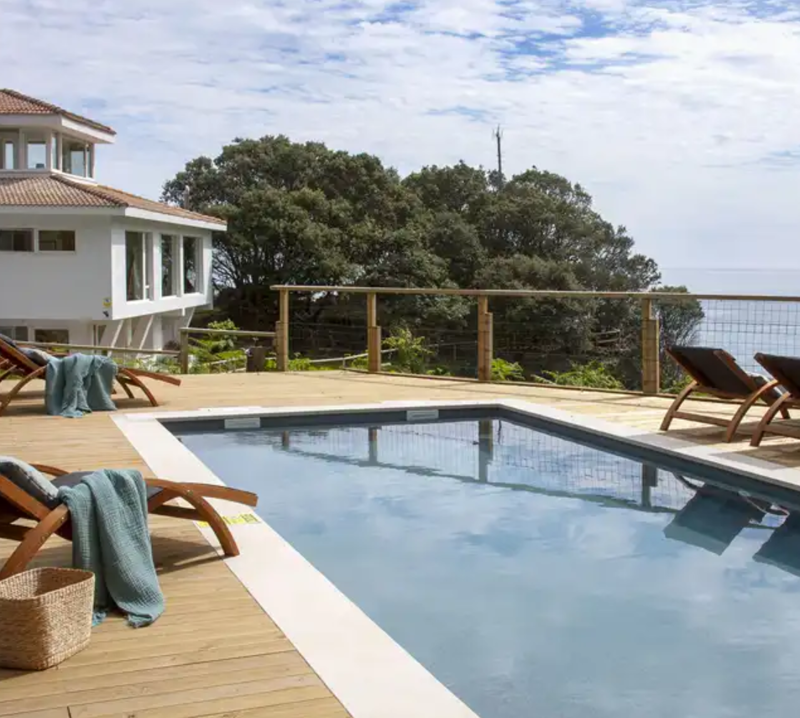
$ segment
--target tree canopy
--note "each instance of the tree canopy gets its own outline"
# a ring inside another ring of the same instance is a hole
[[[612,225],[594,209],[591,196],[578,184],[535,167],[505,180],[485,169],[461,163],[448,167],[427,166],[403,178],[373,155],[335,151],[318,142],[294,143],[284,136],[266,136],[259,139],[237,139],[216,158],[198,157],[164,185],[164,201],[227,219],[229,232],[215,235],[214,280],[218,290],[218,307],[239,325],[253,328],[266,326],[275,319],[275,299],[268,286],[275,284],[334,284],[372,286],[492,288],[575,289],[606,291],[651,291],[661,279],[655,261],[637,253],[625,227]],[[497,336],[507,324],[527,325],[531,342],[571,351],[586,350],[596,336],[612,331],[638,341],[637,309],[605,301],[525,300],[499,303],[495,310]],[[390,319],[411,325],[437,321],[456,326],[469,322],[469,304],[461,300],[406,297],[390,303]],[[347,299],[308,298],[307,314],[314,317]],[[697,319],[678,310],[669,319],[679,334]]]

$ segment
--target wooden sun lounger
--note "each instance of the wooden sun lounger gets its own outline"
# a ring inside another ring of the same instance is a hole
[[[800,358],[757,353],[755,357],[756,361],[770,373],[785,391],[779,400],[772,405],[762,418],[751,438],[751,446],[759,446],[765,434],[773,434],[800,439],[800,426],[787,425],[784,421],[772,423],[779,411],[785,419],[790,419],[788,408],[800,408]]]
[[[0,475],[0,537],[21,542],[0,569],[0,580],[22,571],[53,533],[71,541],[70,513],[64,503],[52,509],[26,492],[5,476]],[[215,498],[255,507],[258,497],[253,493],[218,485],[173,482],[160,479],[145,479],[148,495],[148,513],[207,522],[216,535],[226,556],[239,556],[239,549],[228,527],[222,518],[206,499]],[[46,465],[32,464],[38,471],[56,477],[52,483],[62,486],[74,485],[90,472],[71,473]],[[190,504],[191,508],[166,504],[179,498]],[[32,527],[15,523],[18,519],[28,519],[37,522]]]
[[[21,377],[5,396],[0,398],[0,415],[4,412],[8,406],[28,383],[35,380],[44,380],[46,373],[46,367],[38,364],[21,351],[16,344],[0,338],[0,382],[13,374]],[[142,391],[152,406],[159,406],[156,398],[142,379],[150,379],[178,386],[182,383],[179,378],[164,374],[119,366],[116,380],[130,399],[134,397],[131,387],[136,387]]]
[[[782,396],[778,389],[779,381],[768,381],[761,377],[748,374],[727,351],[715,348],[675,346],[666,350],[692,379],[691,383],[680,393],[668,410],[660,427],[662,431],[667,431],[675,418],[725,427],[725,442],[732,442],[745,416],[752,406],[760,401],[770,406],[770,411],[780,412],[789,419],[788,409],[780,401]],[[720,417],[692,412],[681,411],[682,404],[693,394],[704,394],[719,398],[739,401],[740,405],[732,419],[728,420]]]

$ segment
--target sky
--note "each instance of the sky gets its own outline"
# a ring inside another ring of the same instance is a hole
[[[492,128],[503,125],[505,170],[513,174],[534,165],[561,174],[587,188],[604,218],[627,227],[640,251],[658,260],[667,281],[687,283],[694,290],[796,294],[800,279],[800,213],[796,199],[800,167],[800,4],[787,0],[254,0],[125,0],[0,0],[0,84],[60,105],[116,128],[117,143],[98,152],[98,178],[107,184],[157,199],[164,182],[201,153],[214,157],[233,138],[285,134],[297,141],[320,140],[337,149],[374,153],[404,174],[430,164],[495,164]]]

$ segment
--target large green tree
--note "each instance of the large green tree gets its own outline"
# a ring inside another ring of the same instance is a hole
[[[556,174],[533,168],[507,179],[462,162],[450,167],[427,166],[403,178],[374,156],[330,150],[320,142],[294,143],[282,135],[239,140],[225,147],[217,158],[197,157],[164,186],[163,199],[183,207],[225,217],[229,230],[215,236],[214,278],[221,312],[241,325],[254,328],[270,325],[276,313],[272,284],[335,284],[377,286],[619,291],[651,291],[660,280],[656,263],[637,252],[625,228],[610,224],[594,208],[591,196],[581,187]],[[496,342],[522,352],[565,356],[607,354],[633,356],[639,347],[640,315],[638,303],[611,300],[540,298],[493,302]],[[471,331],[475,311],[469,301],[458,298],[401,297],[383,301],[381,324],[401,323],[426,329],[434,325],[453,331]],[[303,320],[362,324],[363,301],[349,296],[300,296],[295,303]],[[684,304],[663,310],[662,326],[674,337],[689,335],[703,317],[699,305]]]

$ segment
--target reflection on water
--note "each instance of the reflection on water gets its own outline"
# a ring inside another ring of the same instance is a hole
[[[260,493],[260,514],[358,605],[484,718],[517,718],[521,716],[693,716],[788,715],[800,700],[800,581],[800,518],[764,495],[753,496],[694,477],[674,474],[503,421],[271,432],[260,431],[184,435],[183,442],[226,482]]]

